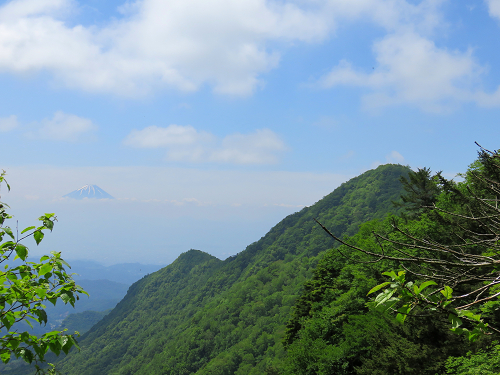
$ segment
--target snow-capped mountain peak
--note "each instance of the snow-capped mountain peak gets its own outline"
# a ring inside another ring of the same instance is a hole
[[[99,199],[115,199],[112,196],[100,188],[96,185],[86,185],[62,197],[66,197],[76,199],[92,198]]]

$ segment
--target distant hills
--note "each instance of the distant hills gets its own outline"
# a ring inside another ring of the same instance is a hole
[[[74,199],[82,199],[86,198],[95,199],[113,199],[115,198],[96,185],[86,185],[74,191],[63,196]]]
[[[283,340],[287,323],[290,319],[297,299],[302,293],[304,283],[311,278],[312,272],[326,251],[336,245],[313,220],[317,218],[338,236],[356,235],[361,224],[397,212],[392,202],[398,200],[401,193],[400,176],[408,174],[409,168],[398,165],[384,165],[363,174],[345,183],[315,204],[285,218],[258,241],[250,245],[242,252],[223,261],[201,251],[191,250],[181,255],[170,265],[141,279],[132,285],[121,302],[79,340],[82,350],[73,352],[56,364],[63,374],[85,375],[98,374],[208,374],[229,374],[244,375],[279,374],[281,364],[286,355]]]
[[[28,329],[31,333],[39,335],[57,328],[63,321],[67,317],[72,314],[82,313],[88,311],[97,312],[101,312],[112,309],[125,296],[130,285],[143,277],[160,269],[163,266],[153,265],[148,265],[136,263],[128,263],[105,266],[93,261],[83,260],[70,260],[71,269],[66,269],[70,273],[74,273],[73,277],[78,285],[82,286],[85,291],[89,293],[89,297],[81,295],[80,300],[76,303],[74,308],[69,304],[65,304],[60,301],[55,306],[48,304],[46,310],[48,321],[47,325],[34,325],[32,329],[27,326],[23,329]]]
[[[79,280],[99,280],[106,279],[118,283],[126,284],[128,286],[147,275],[151,273],[155,272],[164,267],[165,266],[147,264],[133,263],[122,263],[109,266],[105,266],[93,261],[87,260],[68,260],[68,262],[71,266],[71,272],[77,273],[73,278],[79,282]]]

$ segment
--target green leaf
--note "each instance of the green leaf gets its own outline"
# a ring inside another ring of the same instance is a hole
[[[62,259],[60,260],[62,264],[63,264],[69,268],[71,269],[71,267],[67,262]]]
[[[29,349],[24,348],[22,349],[21,349],[19,353],[22,359],[23,359],[27,362],[31,364],[33,360],[34,355],[33,354]]]
[[[42,288],[37,288],[35,292],[41,299],[44,299],[47,293],[47,290],[45,288],[41,287]]]
[[[28,254],[28,250],[27,247],[21,244],[18,244],[15,249],[17,256],[24,261],[25,260],[26,260]]]
[[[418,292],[416,292],[416,294],[420,294],[423,290],[429,286],[434,285],[438,285],[437,283],[431,280],[430,281],[426,281],[420,285],[419,289],[418,287]]]
[[[44,309],[38,309],[33,312],[36,316],[37,314],[38,319],[37,319],[40,324],[42,323],[47,324],[47,315]]]
[[[15,237],[10,227],[4,227],[3,229],[5,233],[7,233],[14,241],[15,239]]]
[[[451,322],[452,326],[452,330],[456,330],[458,328],[462,325],[462,321],[459,317],[454,314],[449,314],[449,321]]]
[[[0,352],[0,359],[1,359],[3,363],[8,363],[10,359],[11,355],[11,353],[7,350],[5,351]]]
[[[441,307],[444,308],[451,304],[452,302],[453,301],[448,301],[450,300],[443,302],[441,303]]]
[[[472,311],[468,310],[461,310],[458,312],[458,316],[461,316],[466,317],[472,320],[479,322],[481,321],[481,315],[479,314],[474,314]]]
[[[61,346],[58,340],[54,340],[49,343],[49,347],[52,352],[58,356],[59,356],[61,348]]]
[[[32,226],[28,227],[21,231],[21,234],[23,234],[27,232],[28,231],[32,230],[36,228],[35,226]]]
[[[407,315],[399,313],[398,313],[396,317],[396,321],[397,321],[402,324],[403,324],[407,316]]]
[[[4,251],[8,251],[10,249],[14,249],[16,245],[15,242],[9,241],[8,241],[0,245],[0,250]]]
[[[388,271],[381,274],[384,275],[391,277],[392,280],[395,280],[397,277],[395,272],[393,271]]]
[[[381,289],[390,284],[392,283],[390,282],[385,282],[383,283],[378,285],[371,289],[367,294],[367,295],[371,295],[370,294],[375,292]]]
[[[45,226],[51,231],[53,230],[54,222],[51,220],[45,220],[43,221],[44,225]]]
[[[473,343],[475,341],[479,338],[479,332],[469,331],[468,334],[468,338],[469,342]]]
[[[441,292],[446,299],[448,299],[452,298],[452,295],[453,289],[448,286],[445,286],[443,290],[441,290]]]
[[[61,347],[61,348],[65,346],[67,344],[68,340],[68,336],[66,335],[60,335],[58,338],[59,343]]]
[[[8,311],[4,313],[1,319],[1,320],[3,324],[7,329],[7,330],[11,330],[10,329],[15,322],[15,317],[13,313],[14,312]]]
[[[52,265],[49,263],[44,263],[40,268],[38,273],[41,277],[42,276],[52,271]]]
[[[391,299],[391,298],[396,291],[396,289],[392,289],[394,290],[385,290],[383,293],[379,294],[375,300],[376,303],[377,301],[377,306],[382,305]]]
[[[62,293],[60,296],[61,299],[65,304],[71,301],[71,297],[66,293]]]
[[[33,330],[33,326],[30,320],[29,319],[25,319],[25,321]]]
[[[42,240],[44,236],[44,233],[40,230],[36,230],[33,235],[35,240],[37,244],[38,245]]]
[[[20,340],[16,339],[9,339],[8,343],[6,345],[10,347],[12,350],[16,350],[18,347],[20,343]]]

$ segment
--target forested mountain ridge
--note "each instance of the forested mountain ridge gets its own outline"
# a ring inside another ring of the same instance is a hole
[[[287,217],[274,227],[262,238],[237,255],[222,261],[200,251],[192,250],[181,255],[174,263],[136,282],[115,309],[80,339],[81,353],[74,351],[57,364],[63,374],[251,374],[276,373],[276,367],[286,354],[282,343],[286,326],[296,300],[322,253],[334,244],[315,223],[313,219],[317,218],[338,234],[354,235],[362,223],[375,218],[381,218],[395,210],[392,201],[397,200],[401,193],[400,175],[407,175],[409,169],[399,165],[383,165],[345,183],[315,204]]]

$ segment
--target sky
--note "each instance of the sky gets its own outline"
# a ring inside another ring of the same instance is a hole
[[[243,250],[286,216],[318,201],[345,181],[383,163],[398,163],[415,168],[428,167],[452,178],[475,160],[479,144],[488,149],[498,149],[500,108],[500,0],[471,1],[431,0],[105,0],[0,0],[0,169],[4,169],[12,191],[1,186],[1,200],[9,204],[20,228],[32,225],[43,212],[55,212],[59,222],[38,248],[33,241],[27,243],[34,257],[50,251],[61,251],[64,259],[91,259],[107,265],[128,262],[169,264],[181,253],[194,247],[223,259]],[[62,196],[87,184],[96,184],[117,199],[76,201]]]

